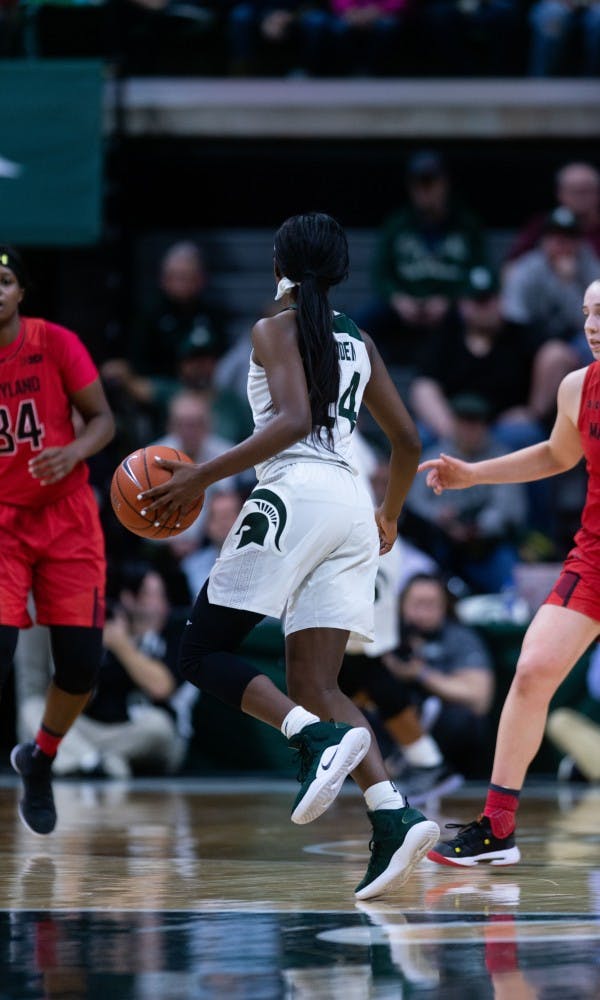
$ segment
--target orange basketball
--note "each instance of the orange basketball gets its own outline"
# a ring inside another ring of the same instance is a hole
[[[195,506],[183,516],[180,509],[168,518],[167,522],[163,523],[159,510],[143,516],[144,502],[137,499],[139,494],[155,486],[161,485],[171,477],[171,472],[161,468],[153,462],[155,456],[174,461],[191,462],[190,458],[184,453],[170,447],[157,445],[139,449],[124,458],[115,471],[111,485],[110,498],[115,515],[122,525],[135,534],[147,538],[160,539],[177,535],[191,525],[202,509],[204,498],[203,493]],[[155,522],[160,522],[158,528]]]

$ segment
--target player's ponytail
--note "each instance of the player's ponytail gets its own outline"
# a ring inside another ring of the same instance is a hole
[[[332,310],[328,297],[329,288],[345,279],[348,273],[348,248],[345,233],[339,224],[327,214],[311,213],[290,218],[279,229],[275,238],[275,260],[280,273],[298,284],[296,300],[299,349],[305,370],[312,416],[312,438],[321,439],[324,430],[327,446],[332,447],[332,419],[330,413],[331,404],[337,401],[339,390],[339,363],[336,344],[332,329]]]

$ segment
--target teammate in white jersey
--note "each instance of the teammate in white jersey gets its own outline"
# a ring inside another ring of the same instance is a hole
[[[328,215],[314,213],[289,218],[275,234],[274,263],[278,294],[286,308],[276,316],[262,319],[253,327],[248,392],[255,423],[254,435],[202,466],[163,461],[159,464],[174,474],[167,483],[142,494],[160,521],[181,506],[186,510],[210,484],[255,465],[258,481],[224,544],[222,552],[196,602],[182,640],[181,673],[202,690],[281,730],[300,757],[300,790],[291,812],[294,823],[312,821],[331,804],[349,772],[363,791],[373,830],[371,861],[355,895],[361,900],[378,895],[394,880],[403,879],[439,837],[437,825],[409,806],[389,778],[365,716],[338,688],[337,678],[350,635],[372,640],[374,591],[379,553],[389,552],[397,535],[397,520],[417,466],[420,448],[417,432],[372,341],[350,319],[331,310],[327,290],[348,276],[348,251],[344,230]],[[362,399],[390,441],[390,481],[382,504],[375,513],[368,493],[352,464],[351,438]],[[235,652],[253,627],[267,614],[285,619],[287,696]]]

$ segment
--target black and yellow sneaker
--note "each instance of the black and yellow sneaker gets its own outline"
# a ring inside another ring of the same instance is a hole
[[[427,855],[428,859],[442,865],[470,867],[483,862],[497,867],[519,863],[521,853],[515,843],[514,832],[505,838],[494,837],[488,816],[481,815],[478,819],[468,824],[446,824],[446,828],[459,830],[458,834],[450,841],[438,843]]]
[[[380,809],[367,813],[373,827],[373,836],[370,843],[371,856],[366,874],[355,890],[355,897],[360,900],[368,899],[379,895],[394,881],[401,880],[400,884],[404,883],[415,866],[435,843],[439,836],[439,828],[437,824],[426,819],[425,815],[407,805],[399,809],[391,810]]]
[[[346,777],[360,762],[368,752],[371,738],[368,729],[332,722],[317,722],[306,726],[295,736],[288,740],[289,746],[296,751],[299,759],[299,771],[298,776],[301,786],[292,809],[291,818],[294,823],[305,824],[314,820],[326,810],[338,794]]]
[[[21,777],[24,793],[19,805],[19,815],[25,826],[32,832],[39,835],[46,835],[53,832],[57,819],[52,787],[51,759],[40,751],[33,742],[27,742],[13,747],[10,759],[12,767]]]

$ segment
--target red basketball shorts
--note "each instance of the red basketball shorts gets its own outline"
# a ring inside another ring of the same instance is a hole
[[[36,619],[39,624],[102,627],[104,623],[106,570],[103,535],[96,501],[90,485],[86,484],[72,494],[44,507],[37,509],[0,504],[0,624],[27,628],[33,623],[28,610],[28,597],[32,594],[36,610]]]
[[[588,562],[584,562],[577,554],[570,554],[565,561],[562,571],[549,595],[544,603],[568,608],[583,614],[592,619],[600,622],[600,570],[596,571]]]

